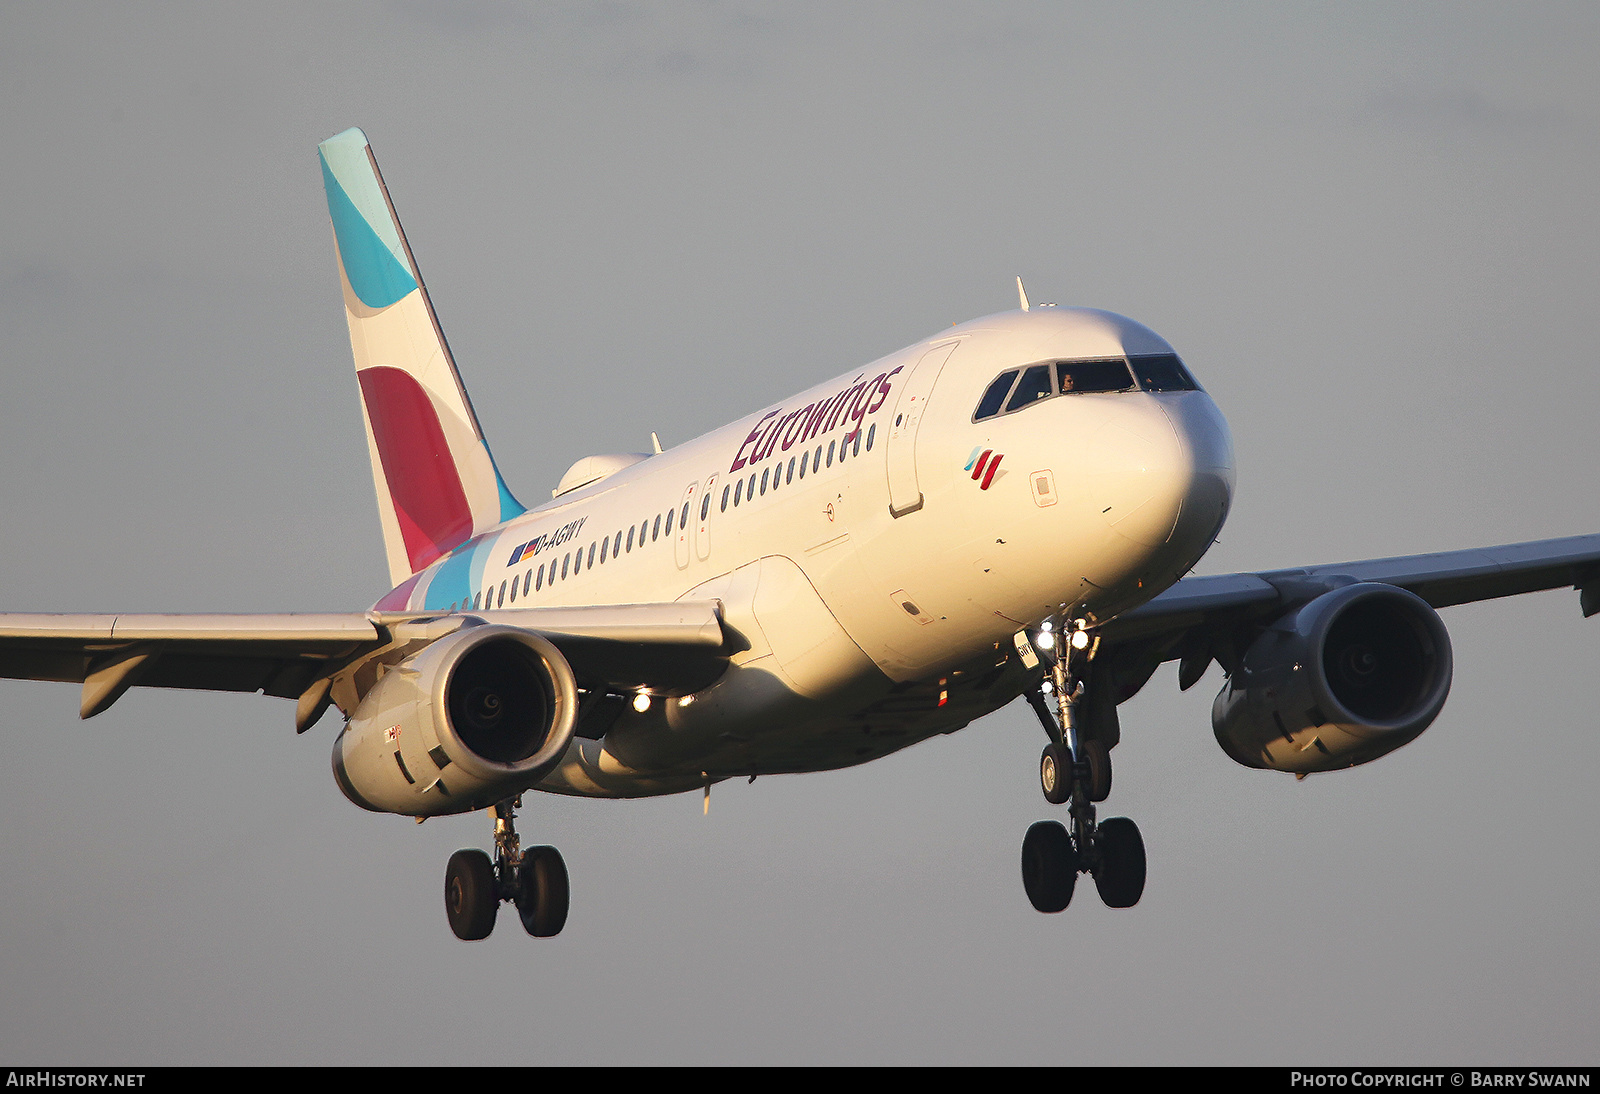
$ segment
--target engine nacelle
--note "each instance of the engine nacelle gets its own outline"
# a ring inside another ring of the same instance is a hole
[[[1252,644],[1214,702],[1212,716],[1215,735],[1224,752],[1244,766],[1300,773],[1334,770],[1371,761],[1415,739],[1433,722],[1447,698],[1452,678],[1452,653],[1447,631],[1435,610],[1415,594],[1389,585],[1360,582],[1327,592],[1278,620]]]
[[[362,700],[333,747],[333,770],[341,790],[354,803],[369,810],[415,816],[453,814],[482,808],[531,786],[558,764],[574,734],[578,707],[576,683],[570,666],[555,646],[542,636],[512,627],[485,625],[459,629],[388,669]]]

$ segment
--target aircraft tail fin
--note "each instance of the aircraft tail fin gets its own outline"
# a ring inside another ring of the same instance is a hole
[[[469,538],[525,511],[505,486],[492,457],[364,133],[353,127],[321,143],[318,151],[333,225],[343,292],[391,578],[396,586]]]

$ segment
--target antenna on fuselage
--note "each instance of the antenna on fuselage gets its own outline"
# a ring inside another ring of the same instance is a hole
[[[1028,312],[1030,309],[1030,304],[1024,287],[1022,278],[1018,274],[1016,282],[1021,311]]]
[[[651,431],[651,438],[653,450],[653,454],[661,454],[663,450],[656,431]]]

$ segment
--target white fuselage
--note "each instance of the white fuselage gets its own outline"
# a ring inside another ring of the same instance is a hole
[[[1012,635],[1052,614],[1096,622],[1144,602],[1184,575],[1209,546],[1225,517],[1233,482],[1233,451],[1223,416],[1204,391],[1064,394],[977,422],[974,414],[988,386],[1004,371],[1039,363],[1173,352],[1161,337],[1124,317],[1085,309],[1038,307],[965,323],[671,450],[629,464],[478,537],[379,603],[384,609],[442,611],[717,599],[741,646],[721,680],[698,694],[625,709],[598,739],[578,739],[543,790],[612,796],[675,792],[734,775],[834,768],[864,761],[964,723],[1014,698],[1028,678],[1013,660]]]

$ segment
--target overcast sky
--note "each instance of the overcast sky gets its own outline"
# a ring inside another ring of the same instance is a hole
[[[351,124],[366,128],[497,458],[514,492],[536,502],[576,457],[678,442],[961,320],[1013,306],[1019,272],[1035,298],[1125,312],[1167,336],[1229,417],[1239,458],[1237,505],[1203,571],[1222,573],[1600,531],[1596,462],[1600,256],[1600,9],[1592,4],[862,4],[0,4],[0,551],[0,610],[362,610],[385,591],[385,566],[314,145]],[[1088,886],[1062,916],[1031,911],[1016,866],[1027,824],[1050,814],[1035,781],[1042,732],[1022,706],[854,771],[720,785],[705,818],[697,794],[639,803],[530,798],[522,839],[559,845],[573,877],[572,919],[557,940],[530,940],[509,913],[486,943],[457,943],[442,913],[442,872],[451,850],[490,843],[482,814],[415,824],[351,807],[328,772],[335,717],[298,739],[284,700],[138,691],[84,724],[71,685],[0,684],[0,1062],[14,1064],[290,1063],[1593,1063],[1600,996],[1600,801],[1594,791],[1600,630],[1568,591],[1449,611],[1457,684],[1441,718],[1415,743],[1367,767],[1303,780],[1239,768],[1216,747],[1208,721],[1219,672],[1181,695],[1169,665],[1125,708],[1110,812],[1135,817],[1149,846],[1150,884],[1135,910],[1107,911]]]

